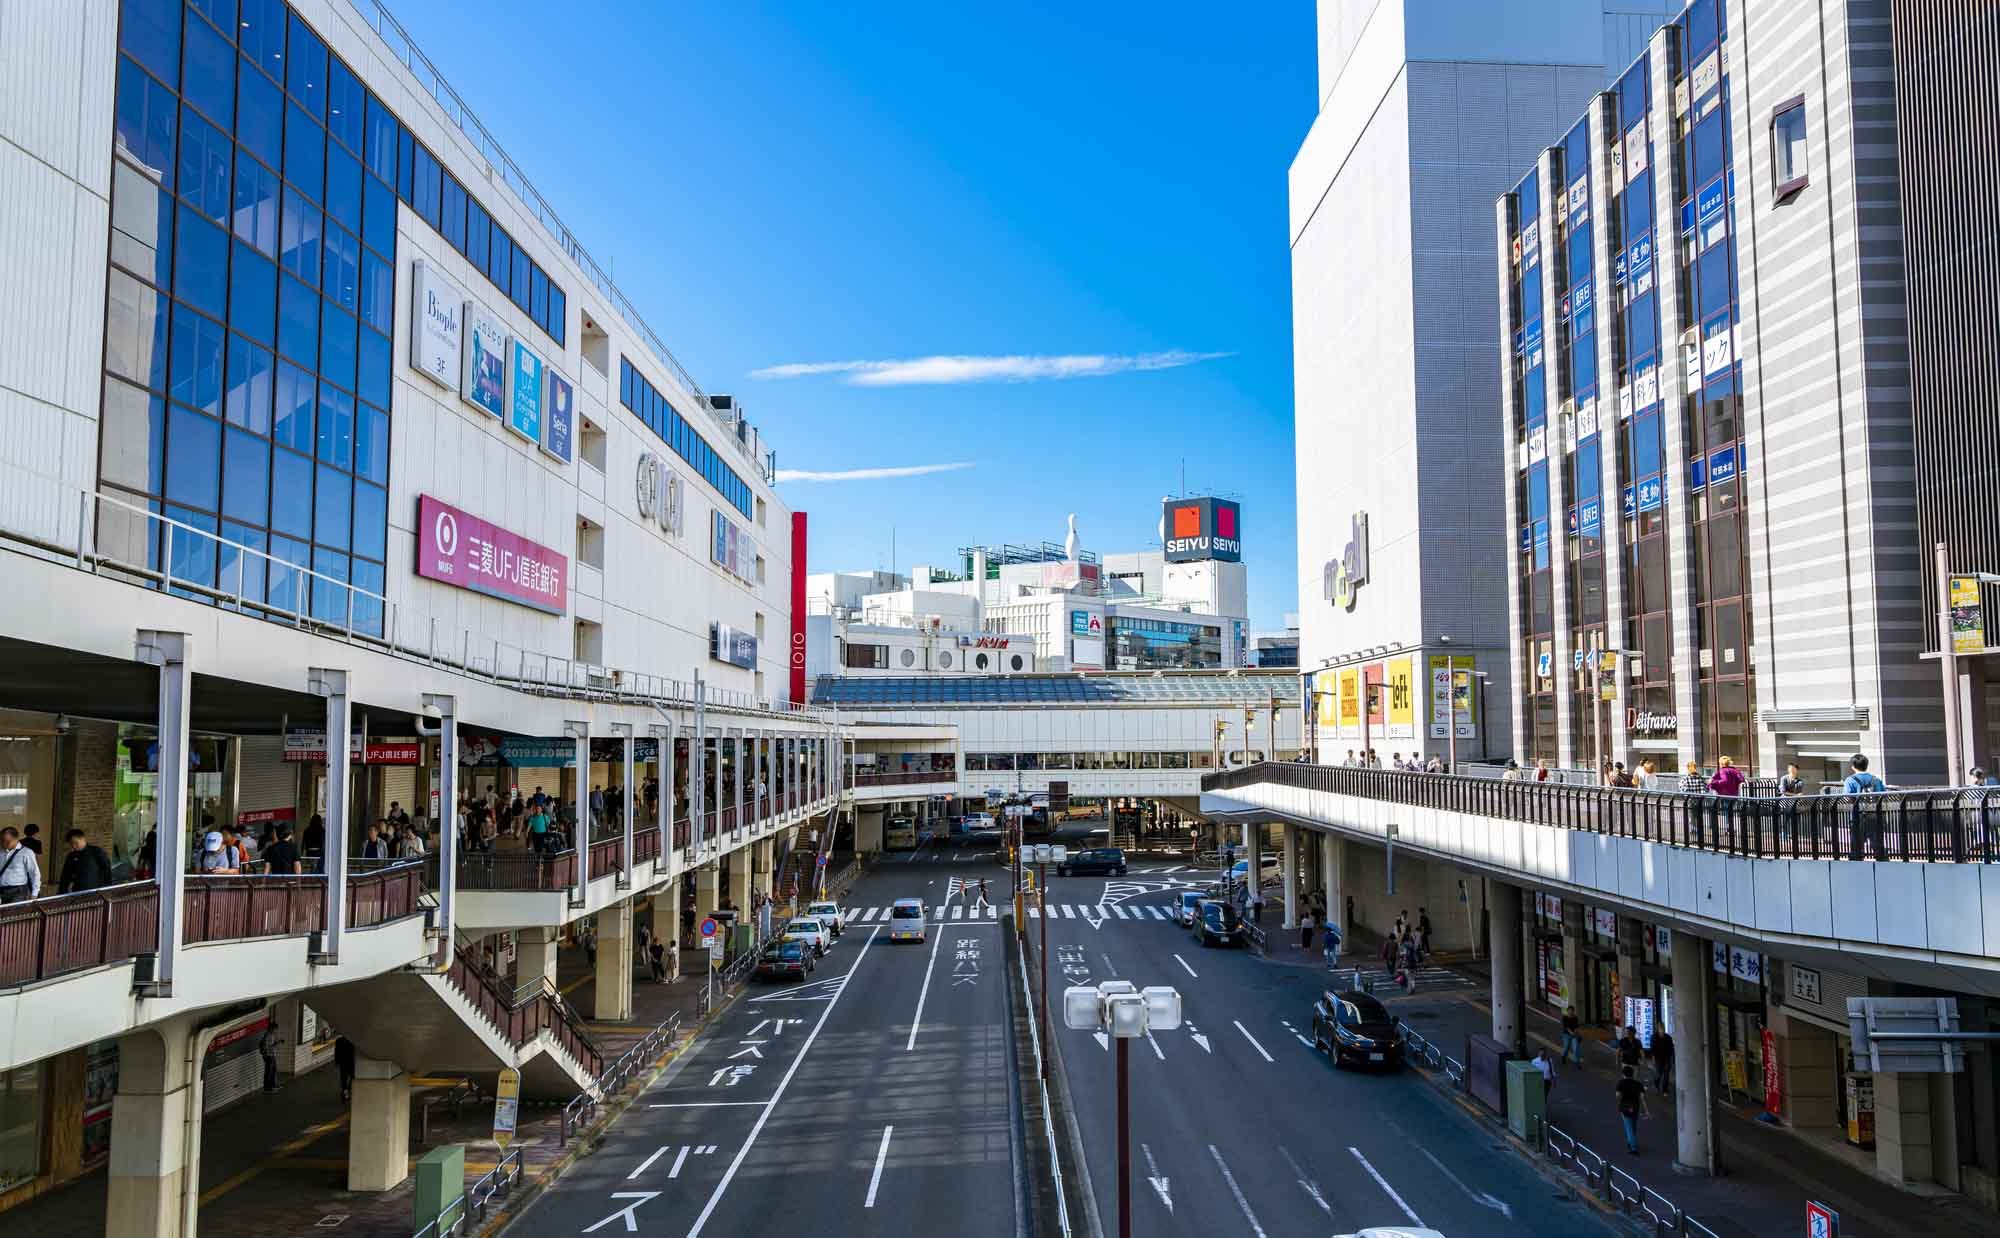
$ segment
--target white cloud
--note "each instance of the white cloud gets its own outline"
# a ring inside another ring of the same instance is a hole
[[[942,385],[993,382],[1016,382],[1102,376],[1128,372],[1176,368],[1233,355],[1225,352],[1171,351],[1123,355],[1092,354],[979,356],[943,355],[897,360],[864,360],[782,364],[751,371],[752,379],[783,379],[829,374],[842,374],[849,385],[867,386]]]
[[[830,482],[863,481],[903,478],[974,468],[973,462],[953,462],[910,466],[867,468],[829,471],[778,469],[775,482],[782,483],[789,481],[810,482]]]

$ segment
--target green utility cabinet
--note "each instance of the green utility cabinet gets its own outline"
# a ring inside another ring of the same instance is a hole
[[[464,1145],[445,1145],[433,1149],[413,1164],[414,1190],[414,1227],[420,1231],[436,1222],[453,1220],[462,1209],[465,1182]]]
[[[1545,1081],[1538,1067],[1531,1061],[1515,1061],[1506,1062],[1506,1120],[1511,1133],[1518,1138],[1531,1141],[1540,1136],[1546,1113]]]

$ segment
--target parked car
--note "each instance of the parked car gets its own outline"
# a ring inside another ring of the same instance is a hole
[[[1334,1238],[1447,1238],[1442,1232],[1428,1228],[1397,1226],[1368,1227],[1354,1233],[1343,1235],[1335,1235]]]
[[[759,977],[773,979],[804,979],[812,973],[815,967],[813,952],[803,939],[788,937],[767,944],[759,956],[756,972]]]
[[[916,898],[901,898],[892,903],[889,917],[890,941],[912,940],[921,943],[925,940],[926,932],[925,910],[922,901]]]
[[[1181,891],[1179,899],[1178,916],[1179,922],[1182,926],[1191,928],[1195,925],[1199,912],[1199,906],[1205,896],[1198,891]]]
[[[1077,851],[1056,867],[1058,876],[1094,874],[1116,876],[1123,876],[1127,872],[1125,854],[1121,849],[1113,847],[1093,847]]]
[[[1398,1070],[1404,1063],[1403,1045],[1398,1035],[1399,1021],[1373,996],[1356,990],[1340,991],[1327,990],[1322,993],[1313,1008],[1312,1025],[1314,1047],[1327,1053],[1336,1067],[1351,1065]]]
[[[783,928],[781,938],[804,940],[817,956],[824,956],[830,947],[831,937],[824,924],[818,918],[801,916],[790,920]]]
[[[1237,945],[1242,927],[1240,916],[1233,906],[1216,899],[1202,899],[1198,905],[1198,916],[1194,927],[1197,939],[1203,947]]]
[[[837,903],[829,901],[809,903],[803,915],[819,919],[836,939],[844,934],[844,914]]]
[[[1279,857],[1275,855],[1265,854],[1260,856],[1260,876],[1263,884],[1268,884],[1278,880],[1280,876],[1281,863]],[[1244,880],[1248,870],[1248,859],[1236,861],[1230,870],[1231,879],[1237,881]]]

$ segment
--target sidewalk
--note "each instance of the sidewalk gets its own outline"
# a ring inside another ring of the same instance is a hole
[[[1717,1106],[1726,1177],[1688,1175],[1673,1169],[1676,1140],[1672,1097],[1649,1092],[1649,1115],[1640,1121],[1640,1155],[1627,1154],[1613,1099],[1617,1075],[1608,1037],[1586,1030],[1583,1066],[1560,1063],[1548,1106],[1550,1123],[1678,1206],[1719,1235],[1731,1238],[1802,1232],[1806,1201],[1819,1200],[1839,1212],[1848,1237],[1886,1234],[1964,1238],[1995,1233],[1995,1219],[1962,1196],[1931,1188],[1906,1189],[1887,1183],[1786,1131],[1756,1122],[1756,1107]],[[1426,993],[1421,983],[1415,996],[1378,992],[1390,1009],[1445,1052],[1463,1061],[1466,1036],[1490,1032],[1490,1013],[1483,976],[1470,965],[1459,971],[1469,983],[1462,992]],[[1559,1053],[1559,1026],[1554,1015],[1530,1008],[1529,1045]],[[1652,1077],[1647,1065],[1640,1078]]]

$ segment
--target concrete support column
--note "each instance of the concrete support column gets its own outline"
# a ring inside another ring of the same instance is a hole
[[[1490,967],[1491,983],[1492,1039],[1524,1051],[1525,1029],[1522,912],[1522,892],[1519,887],[1489,879],[1487,894],[1491,950]]]
[[[105,1233],[110,1234],[175,1238],[192,1234],[202,1117],[194,1085],[192,1033],[187,1019],[175,1019],[120,1037],[119,1079],[113,1105]],[[164,831],[159,838],[163,853],[168,843]]]
[[[1786,1121],[1797,1130],[1835,1131],[1839,1125],[1836,1092],[1840,1082],[1837,1064],[1838,1042],[1832,1030],[1788,1016],[1784,1007],[1774,1007],[1769,1011],[1776,1044]]]
[[[572,906],[580,906],[586,903],[590,872],[589,854],[592,835],[589,796],[590,748],[590,727],[588,721],[571,720],[565,723],[565,733],[573,742],[575,751],[573,788],[575,884],[571,894]]]
[[[730,855],[729,882],[729,898],[739,917],[739,923],[747,923],[750,905],[752,856],[750,848],[739,848]]]
[[[1584,973],[1583,962],[1583,949],[1586,939],[1583,921],[1583,903],[1566,897],[1563,901],[1561,970],[1563,977],[1563,989],[1569,1009],[1581,1012],[1587,1009],[1581,999]]]
[[[664,945],[667,976],[671,981],[679,978],[679,949],[682,927],[682,879],[677,877],[658,889],[654,896],[652,907],[654,938]]]
[[[1342,883],[1343,869],[1343,840],[1337,835],[1327,833],[1320,836],[1321,881],[1325,896],[1329,922],[1338,926],[1344,936],[1348,930],[1345,917],[1345,901]]]
[[[539,978],[544,978],[553,986],[558,981],[558,953],[560,930],[550,927],[528,927],[517,932],[516,984],[524,987]]]
[[[348,1191],[387,1191],[401,1184],[409,1174],[410,1078],[398,1063],[357,1057],[349,1126]]]
[[[1298,927],[1299,906],[1299,870],[1300,828],[1289,824],[1281,824],[1279,828],[1282,898],[1282,927],[1290,931]]]
[[[1671,972],[1674,978],[1674,1007],[1671,1032],[1676,1045],[1675,1106],[1677,1129],[1676,1170],[1694,1173],[1713,1173],[1714,1164],[1711,1139],[1711,1101],[1714,1069],[1713,1058],[1712,947],[1708,940],[1676,929],[1671,938]],[[1881,1122],[1878,1078],[1878,1141]]]
[[[1244,825],[1246,866],[1245,875],[1246,899],[1261,894],[1261,860],[1263,827],[1261,823],[1252,823]]]
[[[659,852],[655,864],[655,872],[678,872],[679,858],[673,847],[672,824],[675,795],[675,763],[673,727],[653,724],[648,730],[657,744],[656,775],[658,789],[654,827],[659,836]]]
[[[336,963],[347,913],[350,808],[348,802],[351,712],[346,671],[327,668],[311,668],[308,673],[308,690],[325,699],[326,767],[325,839],[322,866],[327,888],[320,952],[314,963]],[[166,832],[160,832],[161,860],[166,860]]]
[[[158,751],[154,820],[156,834],[155,879],[158,889],[158,927],[152,979],[144,989],[153,996],[171,996],[175,966],[182,934],[184,873],[191,849],[186,836],[191,674],[186,664],[189,638],[187,634],[143,629],[137,635],[137,660],[158,667],[157,741]],[[56,838],[50,837],[47,846],[56,847]]]
[[[599,911],[596,916],[597,949],[593,990],[593,1018],[601,1022],[622,1022],[631,1018],[633,961],[632,904],[627,898]]]
[[[712,861],[699,867],[694,871],[696,895],[694,913],[698,921],[711,915],[720,905],[720,861]]]
[[[459,820],[458,739],[456,731],[455,695],[426,693],[423,698],[426,707],[437,709],[439,717],[438,777],[439,795],[438,820],[439,884],[436,922],[440,947],[437,956],[440,968],[449,968],[454,948],[454,916],[459,848]]]
[[[618,885],[629,890],[633,879],[637,797],[635,793],[635,748],[634,729],[630,723],[614,724],[612,730],[621,738],[622,772],[621,817],[622,843],[620,879]]]

